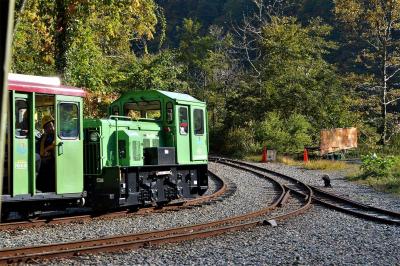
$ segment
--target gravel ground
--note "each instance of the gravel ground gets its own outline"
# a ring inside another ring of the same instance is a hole
[[[210,170],[214,171],[217,175],[221,175],[238,186],[234,194],[222,201],[214,204],[186,210],[181,210],[177,212],[157,213],[144,216],[132,216],[110,220],[96,220],[82,224],[55,225],[9,232],[4,231],[0,231],[0,248],[34,245],[79,240],[106,236],[157,230],[174,227],[206,222],[243,214],[258,210],[272,202],[273,195],[264,192],[271,190],[272,184],[267,181],[254,176],[250,174],[244,174],[240,171],[227,166],[220,166],[210,163]]]
[[[380,224],[364,220],[321,207],[315,206],[312,211],[274,227],[266,226],[206,239],[192,241],[176,244],[165,245],[159,248],[149,248],[111,254],[91,255],[79,257],[69,260],[59,260],[50,262],[57,264],[118,264],[133,265],[137,264],[166,265],[229,265],[233,264],[270,265],[400,265],[400,227]],[[399,211],[400,199],[394,196],[374,191],[364,186],[348,182],[343,177],[343,173],[337,172],[329,174],[332,180],[333,190],[370,204],[393,209]],[[324,172],[318,171],[308,171],[277,164],[269,164],[264,166],[302,179],[308,183],[322,186],[321,176]]]
[[[400,231],[398,227],[382,225],[364,221],[338,212],[328,210],[317,206],[313,211],[279,225],[274,228],[268,226],[255,228],[251,230],[233,233],[217,237],[175,244],[165,245],[159,248],[150,248],[112,254],[91,255],[79,257],[72,260],[53,261],[53,263],[74,264],[94,264],[133,265],[139,264],[164,265],[228,265],[232,264],[269,265],[371,265],[398,265],[400,261]]]

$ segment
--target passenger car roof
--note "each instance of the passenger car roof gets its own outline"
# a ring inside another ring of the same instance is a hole
[[[48,94],[63,95],[85,97],[85,91],[79,88],[61,85],[61,80],[57,77],[47,77],[27,75],[18,74],[14,74],[10,73],[8,76],[8,90],[20,91],[25,92],[31,92]]]

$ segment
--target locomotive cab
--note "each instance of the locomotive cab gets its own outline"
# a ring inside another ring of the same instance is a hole
[[[5,172],[3,179],[2,203],[4,211],[25,211],[62,208],[80,203],[85,195],[83,188],[83,163],[82,99],[84,92],[80,89],[62,86],[59,79],[26,75],[10,74],[8,87],[10,92],[9,113],[7,131],[7,142]],[[53,128],[45,132],[43,122],[52,124]],[[52,119],[44,121],[46,117]],[[45,143],[42,138],[47,138]]]

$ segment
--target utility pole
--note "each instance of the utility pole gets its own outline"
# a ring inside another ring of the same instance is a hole
[[[5,147],[6,140],[5,138],[6,134],[6,130],[8,106],[8,88],[7,84],[9,68],[10,57],[13,28],[15,0],[0,0],[0,61],[1,65],[0,76],[0,80],[2,88],[0,95],[0,197],[3,190],[4,163]],[[1,213],[1,197],[0,198],[0,215]]]

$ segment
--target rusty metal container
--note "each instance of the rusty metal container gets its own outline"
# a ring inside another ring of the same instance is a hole
[[[357,128],[352,127],[350,128],[339,128],[327,130],[322,130],[320,134],[321,143],[320,148],[321,155],[342,150],[345,150],[357,147]]]

